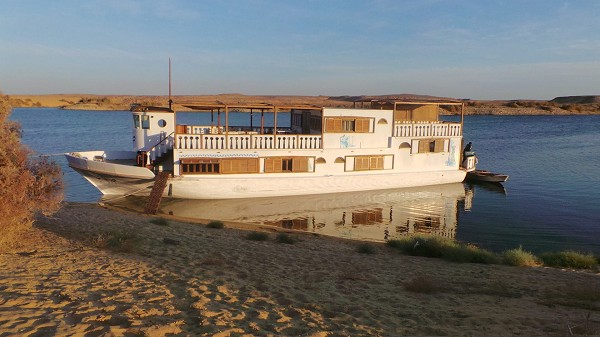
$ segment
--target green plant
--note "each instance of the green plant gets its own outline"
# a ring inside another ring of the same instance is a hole
[[[250,232],[244,237],[248,240],[255,241],[264,241],[268,240],[269,236],[267,233],[261,232]]]
[[[521,246],[517,248],[505,251],[502,255],[504,264],[512,266],[538,266],[540,263],[537,257],[530,252],[523,250]]]
[[[546,266],[555,267],[561,267],[577,269],[591,269],[595,268],[598,264],[596,257],[592,254],[584,254],[577,252],[568,250],[566,251],[551,253],[545,253],[540,256],[540,258]]]
[[[294,244],[297,240],[293,237],[289,235],[286,233],[279,233],[276,237],[275,241],[279,243],[290,244]]]
[[[224,227],[224,225],[222,221],[215,220],[211,220],[206,226],[208,228],[216,229],[220,229]]]
[[[392,248],[397,249],[406,254],[417,256],[432,257],[440,258],[454,262],[471,263],[478,263],[491,264],[498,263],[499,260],[497,256],[491,252],[471,244],[461,243],[451,239],[433,236],[411,236],[399,239],[386,241],[387,246]]]
[[[374,254],[376,251],[374,246],[370,244],[364,243],[363,244],[359,244],[356,249],[357,252],[363,254]]]
[[[161,226],[169,226],[169,221],[167,219],[161,218],[155,218],[151,220],[150,219],[150,223]]]

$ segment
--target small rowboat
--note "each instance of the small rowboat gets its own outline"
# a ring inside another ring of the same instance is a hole
[[[500,183],[504,182],[508,179],[508,175],[499,174],[484,170],[475,170],[467,173],[466,179],[472,181],[482,181],[487,182]]]

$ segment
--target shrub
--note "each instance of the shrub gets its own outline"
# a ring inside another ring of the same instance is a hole
[[[358,245],[356,249],[357,252],[363,254],[374,254],[376,251],[374,246],[370,244],[364,243],[359,245]]]
[[[255,241],[264,241],[268,240],[269,236],[267,233],[261,232],[250,232],[244,237],[248,240]]]
[[[540,256],[541,260],[543,261],[544,265],[552,267],[561,267],[577,269],[591,269],[595,268],[598,264],[596,257],[592,254],[584,254],[573,251],[561,251],[563,252],[549,253],[545,253]]]
[[[134,251],[137,247],[138,239],[133,233],[127,232],[114,231],[105,234],[101,234],[96,237],[93,241],[94,245],[99,248],[106,248],[117,251],[126,252],[130,252]]]
[[[156,225],[163,226],[169,226],[169,221],[167,219],[161,218],[155,218],[149,221],[151,222],[151,223]]]
[[[523,250],[521,246],[518,248],[505,251],[502,255],[504,264],[512,266],[536,266],[540,264],[536,256],[530,252]]]
[[[390,240],[386,242],[388,246],[399,250],[406,254],[417,256],[432,257],[436,257],[455,262],[480,263],[491,264],[498,263],[498,259],[496,255],[488,251],[470,244],[464,244],[451,239],[440,237],[411,236],[396,240]]]
[[[40,213],[47,216],[53,214],[60,208],[60,204],[63,198],[63,185],[60,167],[46,157],[30,158],[31,151],[21,144],[21,129],[18,123],[7,120],[11,110],[7,97],[0,94],[0,193],[2,197],[0,201],[0,232],[0,249],[15,246],[17,242],[23,242],[20,238],[23,232],[31,226],[36,215]]]
[[[221,229],[225,226],[224,225],[222,221],[214,220],[212,221],[211,221],[205,226],[208,228],[217,229]]]
[[[403,241],[395,239],[390,240],[386,241],[386,245],[391,248],[397,249],[401,250],[402,248]]]
[[[443,258],[454,262],[471,263],[491,264],[495,264],[499,263],[499,259],[495,254],[491,252],[471,244],[460,244],[451,249],[447,249],[444,253]]]
[[[276,237],[275,241],[279,243],[290,244],[294,244],[297,240],[293,237],[289,235],[286,233],[279,233]]]
[[[431,294],[439,291],[439,287],[432,279],[422,276],[418,276],[404,283],[404,289],[411,292]]]

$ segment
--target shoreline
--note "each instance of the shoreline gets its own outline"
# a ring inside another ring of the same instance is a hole
[[[465,115],[600,115],[600,96],[571,96],[569,97],[558,97],[552,100],[465,100]],[[128,111],[133,103],[146,105],[165,106],[168,100],[168,96],[154,95],[99,95],[77,94],[56,94],[52,95],[8,95],[12,106],[16,108],[58,108],[66,110],[107,111]],[[278,105],[311,104],[318,106],[341,107],[351,107],[354,99],[361,99],[370,98],[374,99],[421,100],[454,100],[450,98],[446,98],[423,95],[412,95],[408,94],[396,95],[362,96],[312,96],[266,95],[219,94],[217,95],[188,95],[172,96],[176,100],[214,102],[218,101],[228,104],[250,104],[268,102]]]
[[[458,335],[471,336],[490,335],[563,336],[570,333],[600,332],[599,302],[592,300],[600,291],[600,274],[542,267],[528,268],[448,262],[435,259],[402,255],[383,245],[375,245],[375,254],[361,254],[356,251],[357,243],[315,235],[291,235],[298,239],[295,244],[276,243],[272,233],[267,241],[253,241],[245,239],[248,232],[235,228],[212,229],[202,225],[170,220],[166,227],[149,222],[155,217],[104,208],[97,204],[67,203],[53,218],[39,218],[29,234],[33,243],[27,250],[0,254],[0,265],[4,271],[0,305],[3,315],[0,330],[9,333],[58,335],[91,333],[142,336],[186,335],[227,336],[231,335],[290,336],[325,336]],[[103,237],[109,237],[112,233],[132,233],[135,239],[129,252],[99,248]]]

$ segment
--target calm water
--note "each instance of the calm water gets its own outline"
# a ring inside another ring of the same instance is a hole
[[[217,216],[204,211],[223,207],[219,214],[224,218],[282,226],[344,237],[375,240],[416,232],[427,232],[453,237],[497,251],[522,245],[526,249],[536,252],[569,248],[600,253],[600,120],[600,116],[466,116],[465,121],[464,140],[472,141],[479,160],[478,167],[511,175],[503,189],[486,185],[452,184],[443,188],[392,191],[305,199],[300,203],[270,200],[239,202],[233,207],[226,207],[220,203],[173,201],[164,203],[163,211],[186,216]],[[23,141],[39,154],[48,154],[63,167],[66,186],[66,201],[95,202],[102,196],[91,185],[69,168],[60,153],[82,150],[127,150],[131,143],[130,112],[71,111],[55,109],[15,109],[11,118],[21,122],[24,132]],[[203,119],[180,113],[186,124],[210,124],[210,114]],[[286,125],[289,121],[279,115],[277,124]],[[272,116],[267,116],[268,125],[272,125]],[[257,114],[254,125],[261,124]]]

